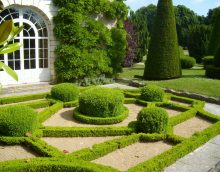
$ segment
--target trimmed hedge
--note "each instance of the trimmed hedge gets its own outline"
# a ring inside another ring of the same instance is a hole
[[[220,68],[220,43],[219,46],[215,54],[214,59],[214,66],[218,68]]]
[[[205,68],[207,67],[205,66],[212,65],[214,64],[214,56],[207,56],[202,59],[202,60],[204,67]]]
[[[55,104],[47,108],[40,112],[39,111],[38,118],[40,123],[41,123],[48,119],[49,118],[61,109],[63,108],[63,103],[55,103]]]
[[[137,118],[137,124],[138,130],[139,132],[150,133],[161,133],[165,134],[167,129],[168,123],[168,118],[169,120],[168,114],[164,109],[156,107],[152,108],[145,108],[140,111]]]
[[[32,108],[25,106],[20,105],[16,105],[14,106],[13,106],[1,108],[0,113],[0,134],[4,135],[5,136],[25,136],[26,133],[33,133],[36,128],[37,128],[38,122],[37,116],[37,112],[32,109]]]
[[[196,62],[196,61],[193,57],[187,56],[182,56],[180,57],[181,65],[182,69],[189,69],[195,66]]]
[[[128,117],[128,112],[129,112],[127,108],[125,106],[124,109],[121,114],[116,116],[103,118],[101,117],[93,117],[81,114],[78,110],[78,108],[75,109],[73,114],[73,118],[83,123],[90,124],[101,125],[114,124],[122,122],[124,119]]]
[[[77,100],[78,96],[79,96],[79,92],[80,92],[78,87],[76,85],[69,83],[61,83],[63,84],[59,84],[53,87],[52,86],[51,93],[52,98],[63,101],[64,102],[68,102],[72,101]]]
[[[162,89],[162,88],[159,87],[154,85],[151,85],[143,87],[141,89],[141,94],[140,98],[146,101],[153,102],[162,102],[164,99],[165,93]]]
[[[43,129],[43,136],[46,137],[93,137],[110,136],[114,136],[127,135],[131,134],[135,132],[132,128],[124,127],[92,127],[88,128],[78,127],[47,127]]]
[[[98,88],[90,89],[82,93],[79,98],[79,112],[83,114],[88,116],[99,117],[103,118],[110,117],[118,116],[118,115],[122,114],[123,109],[124,97],[123,93],[121,91],[113,89],[97,87]]]
[[[206,76],[210,78],[216,79],[220,79],[220,66],[219,68],[209,65],[211,66],[207,66],[206,69]]]
[[[6,97],[0,98],[0,104],[6,104],[15,103],[27,101],[32,100],[40,99],[44,99],[48,93],[42,93],[38,94],[34,94],[26,95],[16,96]]]

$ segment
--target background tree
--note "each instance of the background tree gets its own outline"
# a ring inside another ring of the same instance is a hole
[[[192,26],[189,32],[188,41],[188,45],[187,45],[189,53],[190,56],[195,58],[198,64],[202,62],[202,58],[206,55],[207,49],[207,48],[209,41],[211,31],[211,27],[203,24],[199,25]]]
[[[216,52],[218,47],[220,46],[220,8],[219,8],[215,10],[212,16],[212,19],[214,23],[213,22],[213,27],[209,43],[208,48],[207,54],[210,55],[215,55]]]
[[[147,55],[148,39],[147,18],[146,20],[145,14],[143,10],[140,10],[135,13],[131,12],[131,16],[130,19],[134,26],[135,31],[137,35],[137,57],[135,61],[138,62],[142,61],[143,57],[143,56]]]
[[[153,30],[149,47],[149,52],[147,60],[145,64],[144,77],[146,79],[154,79],[158,80],[163,79],[168,79],[177,78],[181,76],[180,56],[177,37],[176,26],[174,11],[172,0],[159,0],[157,8],[157,12],[154,23]]]
[[[179,45],[184,46],[182,47],[187,47],[187,41],[190,28],[191,27],[195,25],[199,24],[199,19],[197,15],[191,10],[185,6],[183,5],[179,5],[175,7],[175,12],[176,24],[178,39]]]
[[[132,22],[130,21],[132,20],[127,19],[124,24],[124,27],[127,33],[126,40],[127,38],[127,44],[126,55],[125,57],[123,66],[125,67],[129,67],[133,65],[134,62],[137,62],[137,50],[136,52],[137,46],[137,35],[134,29],[134,26]]]

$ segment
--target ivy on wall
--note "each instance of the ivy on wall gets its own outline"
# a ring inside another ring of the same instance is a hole
[[[75,81],[87,77],[93,77],[102,74],[106,74],[108,77],[116,74],[122,70],[122,65],[126,47],[126,33],[123,27],[123,22],[127,16],[128,9],[122,0],[116,0],[112,2],[108,0],[53,0],[54,4],[59,8],[57,16],[54,17],[54,21],[55,25],[54,32],[60,43],[56,50],[57,58],[55,62],[56,72],[58,81]],[[106,19],[117,20],[117,27],[109,29],[104,25],[102,21],[95,20],[93,16],[97,16],[98,15],[103,15]]]

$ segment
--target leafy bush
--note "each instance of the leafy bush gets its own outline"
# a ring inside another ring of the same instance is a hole
[[[27,133],[31,133],[37,128],[38,122],[37,116],[37,112],[35,111],[31,108],[26,106],[16,105],[14,106],[6,107],[2,107],[0,110],[0,134],[7,136],[23,136]]]
[[[165,92],[159,87],[154,85],[150,85],[148,86],[142,87],[141,90],[141,94],[140,98],[146,101],[155,102],[162,102],[164,98],[165,94]]]
[[[79,89],[76,85],[69,83],[61,83],[63,84],[59,84],[53,87],[52,86],[51,93],[52,98],[63,101],[63,102],[67,102],[72,101],[77,99],[79,94]]]
[[[83,79],[77,81],[77,84],[81,86],[84,86],[97,85],[109,84],[114,83],[114,80],[111,78],[107,78],[103,75],[102,75],[98,77],[86,77]]]
[[[202,61],[205,68],[207,67],[205,66],[212,65],[213,65],[214,61],[214,56],[207,56],[203,58]]]
[[[120,115],[122,113],[123,109],[124,96],[122,92],[121,91],[107,88],[103,88],[99,87],[101,88],[96,88],[88,90],[82,93],[79,98],[79,112],[83,114],[88,116],[99,117],[103,117],[103,118],[107,117],[111,117]]]
[[[140,111],[137,118],[138,124],[137,122],[138,131],[146,133],[165,133],[168,123],[168,118],[169,120],[168,114],[164,109],[156,107],[152,108],[145,108]]]
[[[187,56],[181,56],[180,61],[181,59],[181,65],[182,69],[189,69],[193,67],[196,63],[196,61],[193,57]]]

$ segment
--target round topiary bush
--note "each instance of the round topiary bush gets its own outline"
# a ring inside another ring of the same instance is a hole
[[[0,110],[0,134],[4,135],[5,136],[25,136],[26,133],[32,133],[37,127],[38,123],[37,112],[33,109],[27,106],[16,105],[14,106],[6,107],[2,107]]]
[[[145,108],[140,111],[137,118],[137,124],[138,130],[139,132],[150,133],[165,133],[167,128],[168,122],[169,116],[168,118],[168,114],[164,109],[157,107],[153,107],[155,108]]]
[[[208,78],[219,79],[220,79],[220,68],[218,67],[212,66],[214,65],[210,65],[206,67],[206,75]]]
[[[61,83],[63,84],[59,84],[53,87],[52,86],[51,93],[52,98],[63,101],[64,102],[68,102],[73,101],[77,99],[79,95],[79,89],[76,85],[69,83]]]
[[[140,98],[146,101],[153,102],[162,102],[164,98],[165,94],[165,92],[159,87],[154,85],[150,85],[148,86],[142,87],[141,90],[141,94]]]
[[[90,89],[82,93],[79,98],[79,112],[85,115],[89,116],[106,118],[107,117],[112,117],[120,115],[122,113],[123,113],[124,108],[123,105],[124,100],[124,96],[122,92],[118,90],[106,88],[93,88],[95,89]]]
[[[190,69],[190,68],[194,67],[195,63],[196,65],[196,60],[192,57],[188,56],[183,55],[185,56],[181,56],[180,61],[181,59],[181,65],[182,69]]]

